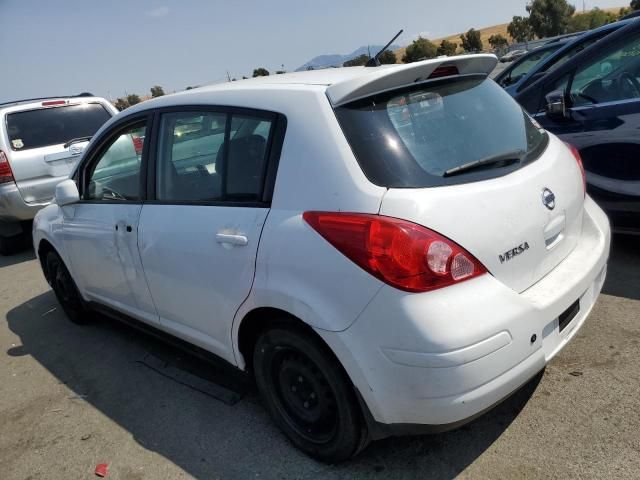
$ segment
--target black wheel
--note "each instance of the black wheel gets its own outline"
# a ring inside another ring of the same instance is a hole
[[[85,324],[90,322],[90,313],[86,307],[70,274],[63,261],[56,252],[52,251],[47,253],[45,261],[46,269],[46,277],[66,315],[73,322],[77,324]]]
[[[263,333],[256,342],[253,360],[256,382],[261,395],[276,423],[297,447],[318,460],[334,463],[346,460],[358,452],[366,436],[359,408],[351,383],[332,353],[316,339],[302,331],[280,328],[274,328]]]

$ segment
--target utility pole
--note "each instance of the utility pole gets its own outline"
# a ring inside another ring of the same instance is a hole
[[[231,80],[228,70],[226,71],[228,82],[231,82]]]

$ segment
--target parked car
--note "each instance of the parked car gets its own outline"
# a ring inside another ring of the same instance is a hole
[[[576,147],[580,151],[586,172],[589,192],[608,214],[615,230],[624,233],[640,233],[640,23],[636,20],[597,43],[526,89],[515,97],[545,128]]]
[[[496,80],[503,85],[507,92],[514,96],[529,86],[548,73],[562,65],[574,56],[603,38],[637,19],[628,20],[615,22],[584,33],[574,38],[572,37],[562,43],[561,48],[557,49],[540,61],[529,67],[525,73],[518,75],[511,74],[511,80],[504,85],[506,76],[504,74],[496,76]]]
[[[78,96],[23,100],[0,104],[0,254],[8,255],[31,229],[29,224],[37,211],[50,203],[54,195],[55,186],[62,180],[67,178],[91,136],[118,111],[105,99],[86,94]]]
[[[534,377],[579,331],[595,302],[605,278],[610,236],[607,217],[585,192],[580,160],[565,144],[539,127],[506,92],[488,78],[498,59],[486,54],[435,59],[403,65],[330,69],[279,75],[201,88],[148,101],[118,114],[97,133],[70,178],[56,186],[56,202],[36,215],[33,242],[45,276],[71,321],[86,323],[92,309],[142,323],[196,345],[253,374],[266,407],[292,444],[318,459],[335,463],[359,452],[372,438],[453,428],[481,414]],[[141,157],[135,152],[132,137],[144,138]]]
[[[528,50],[516,49],[518,50],[514,50],[510,51],[501,57],[500,56],[500,61],[501,63],[505,63],[512,62],[520,58],[525,55],[526,55],[527,51]]]

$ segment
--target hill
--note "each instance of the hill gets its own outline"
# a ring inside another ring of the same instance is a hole
[[[479,29],[475,29],[481,32],[481,39],[485,48],[489,48],[488,38],[495,34],[500,34],[506,38],[511,39],[507,31],[508,23],[505,23]],[[432,40],[430,39],[434,44],[439,45],[441,41],[446,39],[459,45],[461,44],[460,35],[466,32],[461,32],[456,34]],[[400,63],[407,47],[403,47],[394,51],[398,63]],[[601,9],[608,12],[618,13],[622,7],[616,7],[612,8]],[[576,13],[582,13],[582,11],[576,11]]]
[[[317,68],[336,66],[342,66],[343,63],[364,54],[368,54],[370,50],[372,55],[378,52],[384,45],[372,45],[370,46],[362,46],[350,53],[345,55],[339,54],[328,54],[317,56],[297,68],[296,71],[301,71],[306,70],[310,67]],[[392,50],[398,49],[399,45],[393,45],[389,48]]]

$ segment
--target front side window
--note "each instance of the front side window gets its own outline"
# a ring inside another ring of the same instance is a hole
[[[608,51],[579,68],[576,72],[571,83],[569,93],[573,107],[577,106],[640,98],[640,37],[630,38],[624,45],[612,51]]]
[[[156,181],[156,200],[175,202],[259,201],[261,193],[273,120],[251,115],[217,112],[191,112],[166,113],[161,116]]]
[[[546,146],[548,137],[507,93],[494,82],[481,76],[434,82],[374,96],[336,108],[336,113],[341,126],[365,174],[374,184],[387,187],[428,187],[470,182],[506,174],[538,158]]]
[[[143,121],[127,128],[116,135],[98,157],[90,169],[86,191],[84,195],[84,200],[115,201],[136,201],[141,200],[140,183],[140,175],[142,154],[146,136],[146,122]]]

